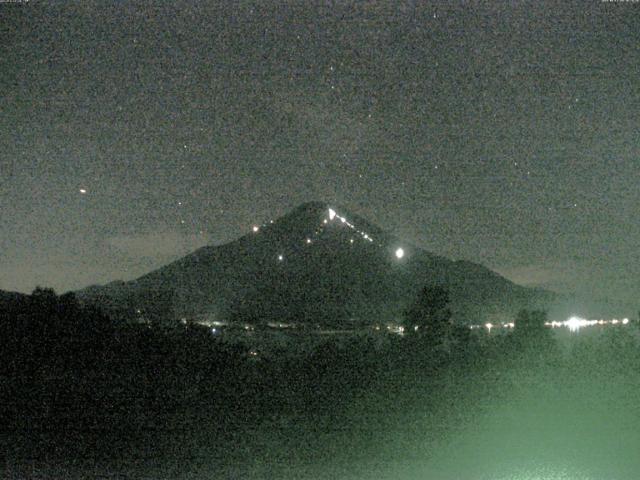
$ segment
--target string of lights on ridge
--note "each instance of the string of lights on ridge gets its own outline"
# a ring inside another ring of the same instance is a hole
[[[374,239],[366,232],[359,230],[350,222],[344,217],[338,214],[333,208],[328,208],[328,218],[324,218],[322,223],[314,233],[315,238],[316,237],[321,234],[325,226],[337,219],[343,224],[353,230],[362,237],[362,239],[371,243],[374,243]],[[395,251],[395,255],[397,259],[401,259],[405,256],[405,252],[402,247],[398,247]],[[266,223],[261,226],[254,225],[252,228],[253,233],[258,233],[261,227],[267,226]],[[277,255],[277,259],[279,262],[284,261],[284,255],[281,253]],[[304,240],[306,244],[313,244],[312,238],[308,237]],[[354,239],[350,238],[350,243],[354,244]],[[378,243],[378,246],[382,247],[382,243]],[[273,224],[273,219],[268,223]]]

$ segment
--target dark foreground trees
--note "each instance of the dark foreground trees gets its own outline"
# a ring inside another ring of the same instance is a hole
[[[559,362],[560,352],[557,342],[554,337],[552,330],[549,326],[545,325],[548,319],[546,310],[534,310],[522,309],[518,313],[515,319],[515,324],[513,332],[509,335],[508,340],[505,346],[515,358],[526,358],[530,361],[539,361],[543,363],[550,364]]]
[[[547,313],[543,310],[531,310],[523,309],[518,312],[515,321],[515,332],[521,335],[540,335],[546,328],[545,324],[547,321]]]
[[[37,287],[30,295],[22,295],[0,303],[0,336],[4,345],[0,352],[0,373],[30,375],[43,369],[52,367],[65,369],[71,365],[98,361],[98,355],[113,334],[115,326],[108,317],[93,308],[81,306],[72,292],[58,296],[53,289]]]
[[[451,311],[448,306],[450,298],[448,289],[440,285],[427,285],[420,292],[414,303],[409,307],[405,313],[405,331],[410,334],[414,333],[420,336],[436,342],[442,342],[445,338],[451,329]]]

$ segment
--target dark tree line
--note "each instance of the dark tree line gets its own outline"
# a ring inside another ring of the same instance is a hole
[[[79,362],[85,360],[99,352],[105,344],[105,340],[113,334],[115,327],[109,318],[93,307],[81,306],[73,292],[58,296],[53,289],[38,287],[30,294],[4,300],[0,306],[0,335],[3,340],[3,348],[0,354],[0,369],[27,374],[33,373],[44,365],[67,365],[71,362]]]
[[[451,327],[451,311],[449,307],[450,298],[448,289],[440,285],[433,286],[425,286],[420,292],[414,303],[409,307],[405,313],[405,327],[408,333],[416,333],[434,340],[441,339],[447,334]]]

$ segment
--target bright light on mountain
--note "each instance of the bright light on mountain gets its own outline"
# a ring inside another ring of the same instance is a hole
[[[398,259],[400,259],[404,257],[404,251],[401,247],[396,250],[395,254]]]

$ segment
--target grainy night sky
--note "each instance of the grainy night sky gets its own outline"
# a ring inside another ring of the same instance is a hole
[[[274,218],[307,200],[325,200],[340,205],[433,252],[483,263],[517,282],[632,300],[640,283],[640,188],[638,133],[640,126],[640,3],[586,1],[434,2],[179,2],[44,2],[0,3],[1,44],[0,69],[0,289],[30,291],[37,283],[62,291],[117,279],[132,279],[205,244],[224,243],[249,231],[252,224]]]

